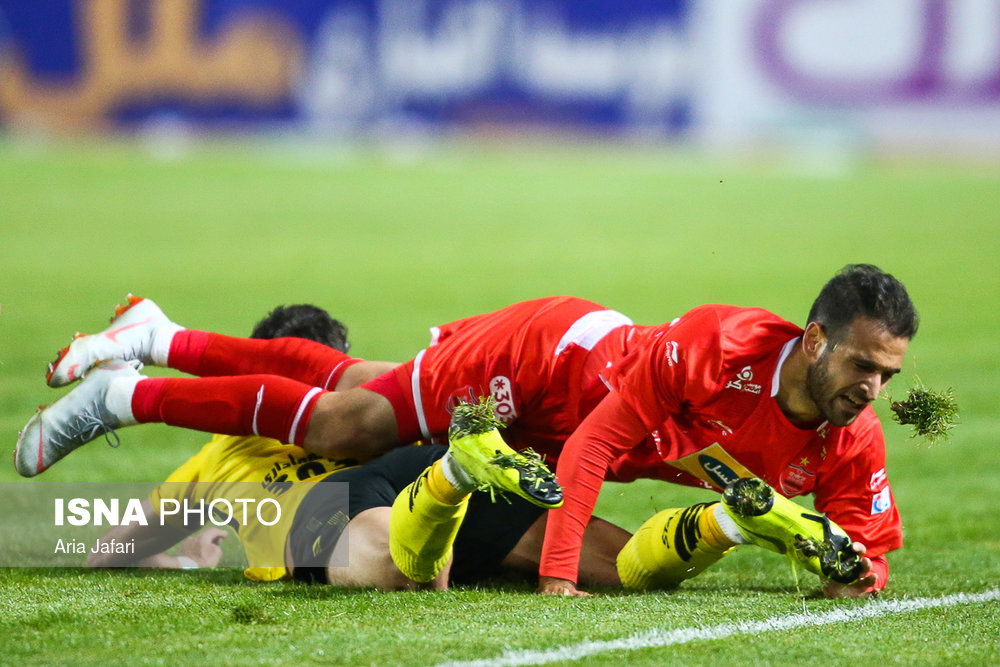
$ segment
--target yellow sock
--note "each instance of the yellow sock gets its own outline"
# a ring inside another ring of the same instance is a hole
[[[456,505],[468,498],[469,494],[468,492],[457,490],[447,478],[444,473],[441,460],[438,460],[428,468],[428,479],[427,477],[428,490],[433,494],[436,499],[445,504]]]
[[[645,522],[622,549],[617,558],[617,567],[623,586],[632,589],[671,588],[700,573],[723,557],[733,544],[722,532],[714,518],[714,503],[703,503],[687,508],[674,508],[661,511]]]
[[[468,506],[468,494],[459,494],[440,472],[440,461],[427,469],[398,495],[393,505],[390,517],[389,546],[392,559],[403,574],[416,582],[423,583],[433,580],[447,564],[451,557],[453,543]]]
[[[737,545],[723,530],[720,526],[717,519],[717,513],[720,507],[718,503],[708,503],[704,510],[701,512],[698,518],[698,527],[701,537],[708,546],[726,550]]]

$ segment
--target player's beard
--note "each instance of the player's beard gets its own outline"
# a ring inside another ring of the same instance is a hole
[[[846,396],[851,394],[856,400],[863,401],[865,400],[849,388],[842,389],[835,386],[835,381],[831,376],[829,370],[829,353],[825,351],[818,359],[807,367],[806,378],[806,388],[809,396],[813,401],[826,421],[835,426],[847,426],[854,421],[867,404],[858,405],[849,401]]]

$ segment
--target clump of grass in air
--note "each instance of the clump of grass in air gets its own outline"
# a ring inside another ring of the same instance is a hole
[[[909,389],[906,399],[902,401],[890,401],[894,420],[901,425],[912,425],[914,429],[913,437],[925,437],[932,445],[946,439],[950,432],[958,422],[959,411],[953,390],[949,388],[943,392],[936,392],[929,389],[916,377],[914,386]]]

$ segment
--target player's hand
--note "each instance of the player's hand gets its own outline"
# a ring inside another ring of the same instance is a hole
[[[179,555],[188,557],[195,561],[200,567],[216,567],[222,556],[221,542],[229,535],[227,531],[217,528],[208,528],[185,539],[179,549]]]
[[[872,571],[872,563],[870,559],[864,557],[866,550],[865,545],[859,542],[852,542],[852,548],[861,558],[861,572],[858,579],[848,585],[824,579],[823,594],[825,598],[848,598],[875,597],[879,592],[872,587],[877,583],[877,577]]]
[[[563,579],[543,576],[539,578],[539,584],[537,589],[537,593],[545,595],[550,595],[580,597],[590,597],[589,593],[577,589],[575,583],[571,581]]]

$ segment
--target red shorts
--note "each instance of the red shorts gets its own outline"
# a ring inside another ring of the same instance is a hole
[[[445,443],[452,407],[458,402],[476,401],[481,396],[493,396],[497,417],[509,426],[503,437],[515,448],[530,447],[554,459],[561,445],[579,423],[581,398],[596,387],[599,392],[607,391],[596,375],[605,365],[604,358],[613,356],[623,346],[606,342],[625,340],[623,335],[611,336],[607,334],[632,324],[626,316],[595,303],[572,297],[551,297],[516,304],[495,312],[471,317],[432,329],[432,343],[412,360],[362,386],[386,397],[395,409],[401,443],[420,439]]]

